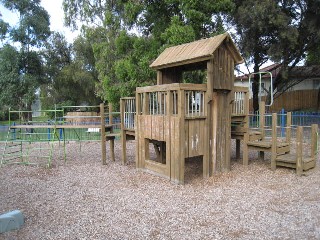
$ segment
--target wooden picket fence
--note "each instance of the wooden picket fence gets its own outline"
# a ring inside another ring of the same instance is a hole
[[[298,91],[294,91],[286,92],[274,99],[273,105],[267,109],[271,112],[276,112],[280,111],[284,108],[287,112],[288,111],[309,110],[318,111],[320,110],[320,91],[318,90],[296,90]],[[250,111],[253,111],[252,103],[252,99],[250,99]],[[265,97],[261,97],[263,98],[261,99],[265,101]]]

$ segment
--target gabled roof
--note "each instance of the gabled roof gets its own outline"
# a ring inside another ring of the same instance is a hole
[[[224,42],[227,48],[230,52],[234,59],[236,65],[244,62],[239,52],[228,33],[222,34],[217,36],[188,43],[176,46],[170,47],[164,50],[158,57],[150,66],[151,68],[158,69],[162,69],[164,68],[178,66],[205,61],[210,59],[213,55],[217,48]]]
[[[295,79],[320,79],[320,65],[312,65],[310,66],[296,66],[292,68],[289,72],[288,79],[292,80]],[[281,71],[281,64],[272,64],[270,65],[265,67],[261,69],[260,68],[260,72],[271,72],[272,74],[272,78],[275,79]],[[237,76],[235,79],[239,81],[248,81],[249,77],[249,74],[243,74],[245,75]],[[267,74],[265,74],[261,76],[263,77],[261,78],[265,78],[269,79],[271,75]]]
[[[272,64],[260,69],[260,72],[271,72],[273,80],[276,76],[277,76],[281,69],[281,65],[277,63],[273,63],[275,64]],[[242,74],[244,75],[236,76],[235,80],[246,81],[248,81],[249,77],[250,74]],[[262,79],[264,78],[269,79],[270,77],[270,75],[268,74],[262,74]]]

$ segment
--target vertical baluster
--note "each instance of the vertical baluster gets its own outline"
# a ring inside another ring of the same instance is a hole
[[[189,116],[189,112],[190,100],[190,93],[188,90],[186,94],[187,94],[187,102],[186,107],[187,111],[186,109],[187,112],[188,117]]]
[[[179,92],[175,91],[175,106],[176,110],[175,111],[177,115],[178,113],[178,93]]]
[[[149,113],[151,116],[152,112],[152,107],[151,103],[152,99],[151,97],[151,93],[148,93],[149,97]]]
[[[204,92],[202,92],[202,97],[201,95],[202,99],[202,114],[204,117],[205,113],[205,106],[204,99],[205,95],[204,97]]]
[[[159,114],[162,115],[162,92],[159,92],[160,101],[159,108]]]
[[[242,114],[246,113],[245,112],[244,106],[244,102],[245,96],[243,91],[242,94],[242,99],[241,97],[242,103],[241,101],[242,105],[241,103],[242,107]]]
[[[167,94],[165,91],[163,95],[164,97],[164,115],[166,115],[166,98],[167,100],[166,96]]]

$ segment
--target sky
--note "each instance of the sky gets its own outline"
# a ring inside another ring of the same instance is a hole
[[[72,43],[75,38],[77,37],[78,33],[79,32],[73,32],[69,29],[63,25],[64,13],[63,14],[62,1],[64,0],[41,0],[41,4],[46,10],[50,16],[50,27],[51,31],[55,31],[60,32],[64,34],[68,42]],[[11,25],[13,25],[17,23],[19,17],[18,13],[12,12],[6,9],[0,3],[0,11],[2,15],[2,19],[6,22],[7,22]]]

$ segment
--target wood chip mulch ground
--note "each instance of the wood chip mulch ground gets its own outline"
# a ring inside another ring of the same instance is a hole
[[[121,165],[121,143],[116,140],[116,161],[101,165],[100,146],[98,142],[81,144],[81,152],[78,143],[67,143],[67,163],[61,159],[61,152],[57,151],[52,169],[36,166],[6,165],[0,168],[0,214],[16,209],[21,210],[25,217],[25,224],[21,229],[1,234],[0,239],[13,240],[60,239],[199,239],[320,239],[320,171],[318,167],[308,172],[305,176],[298,177],[292,169],[279,168],[274,172],[270,170],[270,157],[267,153],[264,161],[258,160],[255,152],[250,153],[250,163],[248,167],[243,166],[240,159],[235,159],[235,150],[232,151],[232,171],[205,179],[202,178],[202,164],[197,158],[186,160],[186,185],[175,185],[160,177],[135,169],[135,148],[134,141],[128,142],[128,162],[125,166]]]

